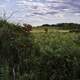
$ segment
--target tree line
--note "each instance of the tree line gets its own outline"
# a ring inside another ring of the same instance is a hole
[[[44,24],[38,27],[53,27],[59,29],[80,29],[80,24],[74,23],[60,23],[56,24]]]

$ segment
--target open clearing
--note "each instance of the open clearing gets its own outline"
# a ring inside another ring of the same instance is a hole
[[[52,28],[47,28],[48,30],[48,32],[69,32],[69,30],[63,30]],[[36,33],[45,32],[45,28],[33,28],[31,32]]]

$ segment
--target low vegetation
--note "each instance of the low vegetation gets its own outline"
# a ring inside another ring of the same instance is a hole
[[[64,32],[66,33],[56,31],[50,32],[44,28],[42,29],[45,30],[45,34],[44,32],[38,32],[37,34],[29,31],[24,30],[24,29],[22,26],[13,24],[14,23],[10,23],[4,20],[0,20],[0,80],[80,80],[80,33],[76,33]],[[40,29],[42,30],[40,26]],[[34,29],[37,30],[37,29],[38,28]]]

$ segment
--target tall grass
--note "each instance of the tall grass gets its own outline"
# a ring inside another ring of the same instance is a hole
[[[28,33],[24,31],[21,27],[21,26],[13,24],[14,23],[9,23],[6,21],[2,21],[1,19],[0,24],[0,74],[0,79],[2,80],[6,79],[4,80],[80,80],[80,45],[80,33],[64,33],[58,32],[38,33]],[[1,78],[1,74],[5,74],[2,76],[5,78]],[[13,75],[13,70],[15,71],[15,75]]]
[[[32,62],[31,60],[32,65],[31,70],[31,75],[30,79],[33,80],[78,80],[80,79],[79,74],[80,76],[80,43],[79,45],[80,39],[80,34],[72,33],[46,33],[48,34],[43,33],[39,33],[37,34],[33,34],[34,38],[34,42],[36,46],[35,46],[34,50],[35,50],[34,54],[32,51],[32,60],[31,58]]]

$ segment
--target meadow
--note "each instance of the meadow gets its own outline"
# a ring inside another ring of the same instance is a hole
[[[69,30],[58,29],[53,27],[33,27],[31,32],[36,33],[43,32],[44,33],[46,28],[47,29],[48,29],[49,34],[51,32],[69,32]]]
[[[31,76],[34,78],[32,79],[37,80],[78,80],[80,79],[79,75],[80,77],[80,67],[79,69],[80,65],[80,33],[74,33],[76,32],[70,33],[71,32],[66,32],[66,30],[56,30],[54,29],[46,33],[42,31],[44,29],[41,29],[41,33],[40,30],[40,28],[38,33],[36,29],[35,31],[37,32],[33,33],[32,33],[35,46],[35,53],[32,52],[32,56],[31,61],[33,63],[32,66],[35,66],[30,70],[32,70],[32,74],[35,74]]]
[[[40,32],[42,33],[38,32],[40,33],[33,33],[34,39],[35,44],[36,44],[40,47],[41,51],[45,53],[45,54],[49,53],[47,54],[62,55],[63,56],[72,54],[73,56],[73,54],[76,55],[78,51],[78,55],[80,51],[80,47],[79,40],[80,34],[78,33],[79,34],[75,33],[61,32],[50,32],[46,33],[42,32],[44,33]],[[75,50],[76,48],[76,52]]]
[[[45,33],[44,28],[32,28],[32,31],[30,32],[26,32],[20,25],[16,25],[12,23],[6,22],[8,21],[2,21],[1,19],[0,24],[0,80],[80,80],[80,33],[73,32],[69,32],[69,30],[64,30],[52,28],[48,28],[48,32],[46,32]]]

